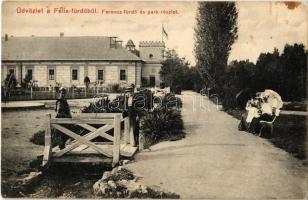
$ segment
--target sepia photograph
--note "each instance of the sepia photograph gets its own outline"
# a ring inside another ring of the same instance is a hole
[[[100,198],[141,199],[147,198],[164,199],[308,199],[308,107],[307,103],[308,23],[308,5],[307,1],[142,1],[52,1],[2,0],[1,5],[1,198],[54,199],[96,199]]]

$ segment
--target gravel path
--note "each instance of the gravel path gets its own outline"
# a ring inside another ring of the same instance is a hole
[[[276,148],[266,140],[237,130],[238,120],[222,111],[218,111],[213,103],[209,102],[207,98],[192,92],[184,92],[182,96],[184,106],[182,112],[184,120],[187,137],[183,140],[172,142],[163,142],[151,147],[152,151],[140,153],[136,156],[136,161],[127,166],[142,178],[141,179],[146,185],[157,185],[169,191],[180,194],[182,198],[236,198],[263,199],[274,198],[301,199],[306,197],[308,184],[307,181],[307,167],[303,166],[302,161],[296,159],[283,150]]]

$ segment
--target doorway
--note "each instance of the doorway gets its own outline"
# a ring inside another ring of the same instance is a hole
[[[150,76],[150,86],[153,87],[154,87],[156,82],[155,77],[156,76]]]

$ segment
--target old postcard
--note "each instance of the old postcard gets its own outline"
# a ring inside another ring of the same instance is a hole
[[[3,1],[1,11],[2,20],[1,45],[1,194],[3,198],[118,198],[249,199],[308,199],[307,86],[308,4],[304,1],[289,2],[179,1],[156,2],[148,1]]]

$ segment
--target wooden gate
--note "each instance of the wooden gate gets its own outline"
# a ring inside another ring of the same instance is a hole
[[[129,123],[129,117],[123,118],[121,113],[84,113],[73,116],[72,118],[51,118],[51,114],[47,114],[45,137],[45,146],[42,165],[45,166],[49,161],[56,162],[71,162],[112,163],[113,166],[119,162],[120,156],[124,156],[129,157],[133,156],[137,149],[137,148],[129,144],[134,144],[134,138]],[[52,148],[52,138],[55,135],[50,133],[52,129],[56,130],[68,136],[73,140],[67,143],[65,149],[60,149],[57,147]],[[80,127],[88,132],[86,134],[81,136],[78,132],[69,129],[66,125]],[[93,142],[92,140],[99,137],[104,138],[105,142]],[[113,135],[106,133],[113,129]],[[124,122],[124,128],[121,130],[121,123]]]

